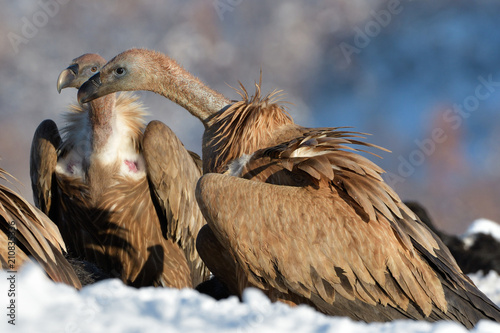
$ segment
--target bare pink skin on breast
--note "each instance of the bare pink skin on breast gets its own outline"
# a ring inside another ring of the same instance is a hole
[[[138,163],[135,161],[125,160],[124,162],[127,166],[128,167],[130,172],[137,173],[138,171]]]
[[[67,165],[67,171],[72,174],[74,174],[74,168],[76,163],[70,161]]]

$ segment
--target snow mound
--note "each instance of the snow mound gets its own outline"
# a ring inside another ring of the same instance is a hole
[[[304,305],[293,308],[281,303],[271,303],[259,290],[251,289],[246,291],[241,303],[234,297],[221,301],[217,301],[194,290],[188,289],[179,290],[167,288],[145,288],[137,289],[126,286],[118,280],[107,280],[85,287],[79,292],[65,285],[53,283],[36,264],[29,264],[16,274],[15,298],[16,310],[15,327],[9,324],[4,313],[0,322],[0,332],[156,332],[284,332],[370,332],[385,333],[406,331],[405,333],[422,332],[468,332],[461,325],[451,322],[443,322],[433,323],[401,320],[388,323],[375,323],[369,324],[353,321],[347,318],[325,316]],[[473,280],[495,303],[500,304],[500,276],[493,272],[486,276],[476,274],[472,276]],[[9,278],[11,274],[1,270],[0,275],[0,297],[5,314],[5,307],[10,301],[7,291],[10,287]],[[500,332],[500,324],[482,320],[471,332]]]
[[[473,243],[475,238],[476,234],[481,233],[490,235],[500,242],[500,224],[490,220],[486,219],[478,219],[471,223],[466,231],[460,236],[466,245],[469,245]]]

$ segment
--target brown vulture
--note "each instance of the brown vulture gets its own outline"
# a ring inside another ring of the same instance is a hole
[[[174,133],[160,121],[151,121],[145,129],[145,111],[134,96],[126,93],[117,96],[111,94],[81,106],[73,105],[65,116],[67,124],[61,131],[62,139],[55,123],[51,120],[42,121],[35,133],[31,150],[31,175],[35,204],[52,218],[58,226],[64,239],[75,256],[97,264],[101,269],[133,286],[166,286],[180,288],[196,285],[208,278],[209,272],[196,251],[195,243],[198,232],[205,222],[196,202],[194,193],[196,182],[201,174],[200,160],[196,154],[187,151]],[[105,61],[100,55],[86,54],[77,58],[60,74],[57,85],[58,91],[67,87],[78,87],[101,68]]]

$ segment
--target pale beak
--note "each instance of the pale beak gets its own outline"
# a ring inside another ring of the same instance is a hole
[[[73,86],[71,85],[76,77],[79,69],[79,65],[78,64],[74,64],[72,65],[71,65],[61,72],[58,78],[57,85],[57,89],[59,93],[60,93],[62,89]]]

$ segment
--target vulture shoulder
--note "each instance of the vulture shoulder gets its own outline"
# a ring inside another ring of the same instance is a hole
[[[33,195],[35,205],[51,218],[55,219],[54,215],[57,210],[55,207],[57,204],[57,190],[55,190],[55,180],[54,173],[57,165],[58,153],[62,141],[56,124],[52,120],[46,119],[38,127],[35,132],[32,142],[30,154],[30,172]]]
[[[146,163],[147,175],[150,183],[153,199],[159,213],[165,237],[179,244],[183,250],[190,266],[193,277],[193,284],[197,285],[208,278],[209,272],[197,252],[195,242],[199,231],[205,223],[203,216],[198,206],[194,193],[197,180],[201,177],[201,161],[198,155],[187,150],[172,130],[161,122],[153,121],[148,124],[144,133],[143,144],[143,153]]]

